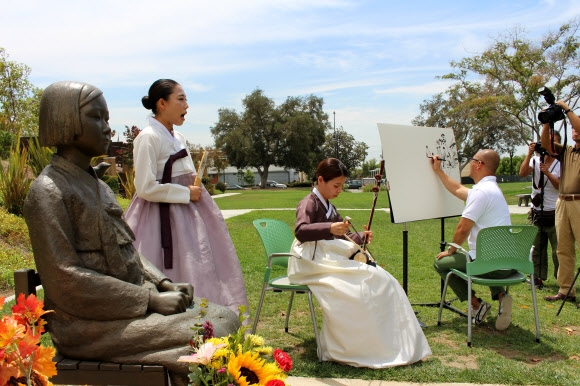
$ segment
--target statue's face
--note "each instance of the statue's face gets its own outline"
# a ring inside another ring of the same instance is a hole
[[[111,129],[109,125],[109,113],[106,102],[102,94],[80,109],[80,119],[82,126],[82,134],[75,141],[75,145],[85,154],[93,157],[107,154],[111,139]]]

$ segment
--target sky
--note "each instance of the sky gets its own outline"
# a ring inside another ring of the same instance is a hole
[[[348,0],[190,0],[172,1],[128,0],[118,1],[9,0],[2,5],[0,16],[0,46],[6,50],[10,60],[28,65],[32,70],[28,80],[41,89],[59,80],[74,80],[92,84],[103,90],[110,112],[110,126],[122,136],[125,126],[145,127],[150,111],[144,109],[140,100],[158,78],[172,78],[184,86],[190,107],[184,125],[178,129],[190,143],[210,147],[214,141],[209,129],[217,123],[220,107],[243,111],[242,100],[258,88],[278,105],[290,97],[322,96],[331,126],[343,129],[369,146],[367,159],[381,157],[381,148],[377,122],[407,125],[420,113],[420,103],[449,88],[450,82],[436,78],[452,71],[450,62],[477,55],[489,47],[498,36],[516,28],[523,28],[528,38],[536,40],[580,15],[580,0],[438,1]]]

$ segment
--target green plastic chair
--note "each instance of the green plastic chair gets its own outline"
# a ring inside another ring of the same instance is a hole
[[[262,290],[251,332],[255,333],[266,291],[283,292],[289,291],[290,295],[285,322],[285,332],[288,332],[289,318],[295,293],[306,293],[308,297],[310,312],[317,345],[317,354],[320,359],[320,344],[317,325],[312,298],[312,294],[307,285],[291,284],[287,276],[282,276],[271,278],[273,264],[287,269],[288,263],[288,258],[301,258],[289,252],[294,239],[294,234],[287,224],[279,220],[262,218],[253,221],[253,225],[257,230],[265,249],[267,260],[267,264],[264,275]]]
[[[509,286],[526,282],[526,274],[531,276],[531,285],[536,327],[536,342],[540,343],[540,327],[534,276],[534,268],[532,260],[533,243],[537,233],[537,227],[532,225],[518,226],[499,226],[484,228],[478,233],[476,247],[476,260],[470,261],[469,252],[457,244],[449,243],[467,256],[466,273],[453,268],[447,275],[441,297],[438,318],[438,325],[441,325],[441,316],[449,280],[453,274],[468,282],[468,337],[467,344],[471,348],[472,324],[472,309],[471,304],[472,284],[477,284],[485,286],[506,286],[506,294],[509,290]],[[519,271],[508,277],[499,279],[491,279],[478,276],[494,271],[507,269]]]

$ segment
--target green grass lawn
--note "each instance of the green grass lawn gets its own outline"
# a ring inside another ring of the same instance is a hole
[[[472,349],[466,346],[466,319],[448,310],[443,311],[442,326],[437,326],[437,308],[415,305],[418,317],[428,327],[424,330],[433,352],[433,356],[416,365],[380,370],[361,369],[332,363],[317,363],[316,347],[305,296],[299,296],[291,314],[289,334],[284,333],[284,319],[288,298],[286,294],[268,293],[257,330],[268,342],[289,352],[296,364],[292,374],[298,376],[335,377],[425,382],[460,382],[514,384],[570,385],[580,384],[576,378],[580,367],[580,331],[579,327],[580,313],[573,304],[567,303],[559,317],[555,316],[558,304],[545,303],[543,296],[557,292],[555,281],[551,278],[543,291],[538,291],[538,302],[541,321],[541,343],[536,343],[531,291],[528,285],[515,286],[510,290],[514,299],[513,323],[506,331],[500,332],[494,329],[497,302],[493,302],[492,314],[485,323],[473,328]],[[431,264],[439,249],[441,220],[428,220],[407,224],[409,243],[408,296],[412,304],[432,303],[439,301],[440,281]],[[251,223],[254,219],[264,217],[280,219],[293,227],[294,211],[256,211],[226,220],[238,252],[246,282],[251,310],[255,310],[259,299],[265,254],[259,238]],[[402,283],[402,244],[404,225],[391,223],[387,212],[377,212],[373,221],[374,239],[371,251],[380,264]],[[341,210],[341,214],[351,216],[355,224],[366,223],[368,212]],[[458,219],[445,219],[445,236],[450,240]],[[490,296],[487,287],[475,288],[481,296],[489,301]],[[526,222],[526,215],[512,215],[513,224]],[[466,312],[466,303],[453,302],[456,307]],[[357,327],[355,322],[351,339],[356,339]]]
[[[556,293],[558,288],[553,278],[547,281],[544,290],[537,292],[541,324],[541,343],[536,343],[531,293],[528,284],[515,286],[510,291],[514,300],[513,323],[506,331],[500,332],[494,329],[497,302],[493,302],[491,314],[482,325],[473,328],[472,349],[466,346],[467,327],[465,318],[444,309],[442,326],[437,326],[437,308],[418,304],[438,302],[440,290],[440,280],[432,266],[434,256],[439,252],[441,237],[441,220],[436,219],[406,223],[408,239],[408,295],[421,321],[427,325],[424,331],[434,353],[431,357],[415,365],[379,370],[362,369],[331,363],[318,363],[316,355],[316,345],[309,315],[307,299],[304,295],[297,295],[291,315],[289,333],[284,333],[284,320],[288,299],[287,294],[268,292],[256,333],[265,337],[268,343],[289,352],[295,363],[291,375],[298,376],[356,378],[416,382],[441,382],[536,385],[580,385],[580,312],[573,303],[567,303],[559,316],[555,315],[560,304],[547,303],[543,299],[544,295]],[[256,209],[249,213],[225,220],[241,262],[252,314],[257,307],[266,259],[264,249],[251,221],[263,217],[279,219],[294,227],[295,210],[261,210],[267,208],[295,208],[298,202],[308,193],[309,189],[293,189],[277,190],[245,190],[236,195],[215,198],[220,209]],[[374,258],[402,284],[403,224],[392,224],[386,211],[378,210],[373,220],[374,241],[370,247]],[[357,229],[367,222],[373,197],[372,193],[356,193],[346,192],[333,202],[343,216],[350,216]],[[516,194],[529,192],[530,183],[500,184],[509,204],[517,204]],[[458,218],[444,219],[446,242],[452,237]],[[29,267],[31,263],[21,260],[16,266],[4,267],[4,261],[0,261],[0,268],[7,272],[17,268]],[[387,194],[381,193],[377,205],[379,209],[388,207]],[[489,290],[484,287],[475,287],[478,295],[489,301]],[[525,224],[527,215],[512,215],[513,224]],[[352,339],[356,340],[358,328],[355,321],[352,327]],[[465,311],[466,303],[453,302],[454,306]],[[316,303],[319,326],[322,316]],[[128,205],[127,201],[120,200],[124,208]]]

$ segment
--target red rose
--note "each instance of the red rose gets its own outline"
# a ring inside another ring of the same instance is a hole
[[[273,353],[273,356],[276,361],[280,367],[283,371],[288,372],[292,369],[292,360],[288,354],[283,351],[279,349],[275,349]]]
[[[275,379],[267,382],[266,386],[285,386],[285,383],[281,380]]]

